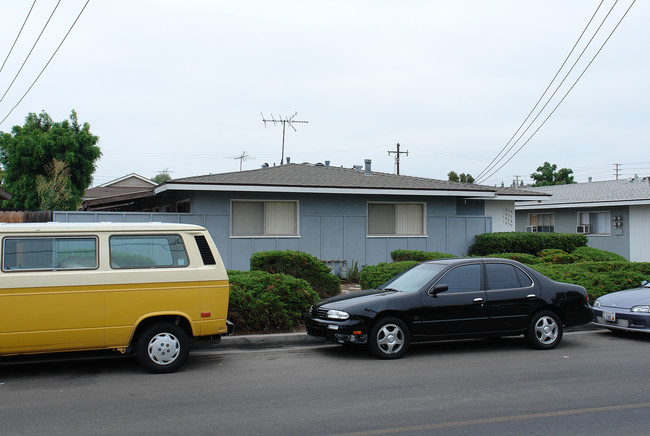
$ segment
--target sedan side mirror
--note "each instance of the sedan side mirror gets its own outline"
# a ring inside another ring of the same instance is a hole
[[[435,296],[439,293],[444,292],[448,290],[448,285],[446,284],[437,284],[427,292],[428,295]]]

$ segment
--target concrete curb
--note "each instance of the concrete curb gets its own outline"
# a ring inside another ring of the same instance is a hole
[[[270,347],[279,347],[302,346],[332,344],[335,342],[330,342],[317,338],[308,335],[304,332],[296,333],[259,334],[253,335],[242,335],[224,336],[219,344],[201,342],[192,348],[205,350],[214,349],[228,349],[237,348],[248,349]],[[590,324],[580,326],[567,328],[564,333],[594,330],[604,330],[602,327]]]
[[[304,332],[296,333],[261,334],[253,335],[243,335],[223,336],[221,342],[217,347],[224,348],[244,348],[267,347],[293,346],[323,344],[328,342],[308,335]]]

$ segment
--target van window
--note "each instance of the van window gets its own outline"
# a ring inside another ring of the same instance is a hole
[[[5,238],[4,243],[2,266],[3,271],[40,270],[83,269],[97,269],[97,240],[93,237],[76,238],[56,237],[38,237],[36,238]]]
[[[109,241],[111,261],[111,267],[116,269],[123,268],[164,267],[184,267],[189,264],[187,254],[182,239],[180,235],[158,235],[144,236],[134,235],[132,236],[111,236]]]

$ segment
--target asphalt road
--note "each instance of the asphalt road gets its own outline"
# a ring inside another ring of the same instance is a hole
[[[650,393],[649,385],[650,336],[620,338],[602,330],[567,333],[559,348],[547,351],[530,350],[521,338],[434,343],[413,346],[402,360],[380,362],[363,351],[333,345],[251,350],[228,349],[193,352],[182,372],[166,375],[144,374],[132,357],[110,357],[55,361],[38,359],[0,360],[0,426],[3,435],[24,434],[146,434],[301,435],[342,434],[365,435],[385,434],[506,435],[583,435],[648,434],[650,426]]]

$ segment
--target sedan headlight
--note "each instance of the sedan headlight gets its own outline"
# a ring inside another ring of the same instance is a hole
[[[601,305],[601,304],[599,300],[596,300],[594,303],[593,307],[597,308],[602,306]]]
[[[330,309],[332,310],[327,310],[327,317],[328,319],[339,320],[347,320],[349,317],[349,313],[343,311]]]
[[[631,309],[632,312],[641,313],[649,313],[650,311],[650,306],[648,305],[639,305],[637,306],[633,306]]]

